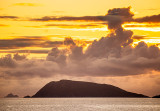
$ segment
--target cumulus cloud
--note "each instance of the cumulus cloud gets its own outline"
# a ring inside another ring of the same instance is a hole
[[[126,21],[131,20],[134,15],[130,10],[130,7],[126,8],[118,8],[110,9],[107,14],[106,16],[108,19],[107,18],[108,23],[108,27],[109,29],[121,27],[122,23]]]
[[[10,57],[6,58],[18,65],[14,69],[7,64],[11,63],[2,58],[0,62],[1,66],[6,67],[8,66],[9,70],[3,69],[3,72],[10,76],[21,77],[25,76],[26,77],[35,76],[46,77],[50,77],[54,75],[58,75],[79,76],[93,76],[97,77],[118,76],[141,75],[140,74],[152,73],[154,71],[160,72],[160,49],[155,46],[149,46],[143,42],[139,42],[136,47],[132,47],[133,37],[133,31],[123,29],[121,25],[122,25],[126,18],[131,18],[132,20],[133,15],[130,11],[130,8],[121,8],[123,9],[117,8],[119,9],[113,9],[109,10],[107,15],[110,19],[107,20],[109,29],[111,29],[111,33],[106,37],[102,37],[101,39],[93,41],[85,51],[83,46],[79,46],[72,38],[66,38],[62,44],[66,45],[70,47],[66,49],[53,48],[48,54],[45,60],[30,60],[20,59],[19,61]],[[20,58],[22,57],[17,57]]]
[[[18,60],[16,61],[21,60],[22,60],[26,59],[26,55],[20,55],[18,53],[14,54],[14,55],[13,59]]]
[[[63,50],[59,50],[58,48],[51,48],[53,49],[49,52],[47,57],[46,60],[56,62],[58,64],[65,64],[66,60],[66,57],[65,52],[67,51]]]
[[[75,43],[71,37],[67,37],[66,39],[65,37],[64,44],[65,45],[75,45]]]
[[[127,7],[129,8],[114,8],[109,10],[107,15],[117,15],[115,16],[119,15],[117,16],[123,16],[128,18],[132,18],[134,15],[130,10],[131,7]]]
[[[15,67],[16,65],[16,61],[13,60],[11,56],[12,55],[7,55],[5,56],[0,58],[0,66],[3,67]]]
[[[9,67],[13,68],[17,67],[18,63],[19,62],[15,62],[21,60],[26,60],[27,56],[28,55],[20,55],[17,53],[13,55],[13,58],[11,54],[6,55],[1,57],[0,60],[0,66],[3,67]]]

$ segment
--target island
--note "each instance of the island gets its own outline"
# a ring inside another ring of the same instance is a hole
[[[36,94],[31,97],[36,98],[40,98],[57,97],[132,97],[145,98],[148,97],[142,94],[138,94],[126,91],[115,86],[107,84],[101,84],[89,82],[78,81],[66,80],[62,80],[58,81],[53,81],[47,84],[39,90]]]
[[[155,95],[157,96],[153,96],[152,98],[160,98],[160,95]]]
[[[24,98],[31,98],[31,96],[27,95],[28,96],[24,96]]]
[[[11,93],[6,96],[4,97],[7,98],[18,98],[18,95],[15,95]]]

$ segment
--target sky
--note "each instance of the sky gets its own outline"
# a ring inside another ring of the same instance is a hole
[[[0,97],[4,97],[9,93],[13,93],[18,95],[21,97],[28,95],[32,96],[42,87],[47,83],[51,81],[57,81],[63,79],[77,80],[111,84],[119,87],[125,90],[132,92],[144,94],[148,96],[152,96],[160,94],[160,67],[160,1],[158,0],[99,0],[23,0],[1,0],[0,3]]]

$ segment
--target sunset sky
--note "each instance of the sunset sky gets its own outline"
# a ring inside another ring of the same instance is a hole
[[[56,80],[65,79],[88,81],[100,83],[112,84],[128,91],[144,94],[148,96],[152,96],[160,94],[160,67],[160,0],[79,0],[1,0],[0,3],[0,97],[3,97],[11,92],[22,97],[26,95],[32,95],[48,82]]]

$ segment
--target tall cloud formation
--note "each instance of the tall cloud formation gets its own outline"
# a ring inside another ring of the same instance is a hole
[[[21,57],[16,54],[12,59],[11,56],[7,56],[0,59],[0,66],[3,67],[1,73],[5,73],[10,77],[14,76],[15,77],[31,77],[36,76],[45,77],[49,77],[60,74],[60,75],[79,76],[93,76],[97,77],[118,76],[122,76],[135,75],[151,73],[154,71],[160,72],[160,49],[155,46],[149,46],[143,42],[138,43],[137,47],[132,47],[132,43],[133,41],[132,37],[133,33],[132,31],[123,29],[121,26],[126,19],[132,19],[133,15],[134,14],[130,12],[130,8],[118,8],[109,10],[107,15],[108,17],[108,28],[112,31],[107,37],[103,37],[99,40],[93,41],[91,45],[85,50],[84,50],[83,46],[76,45],[76,44],[72,38],[66,38],[63,44],[67,46],[67,49],[61,50],[57,48],[53,48],[48,54],[46,60],[27,60],[26,57]],[[12,65],[9,64],[12,63]]]

